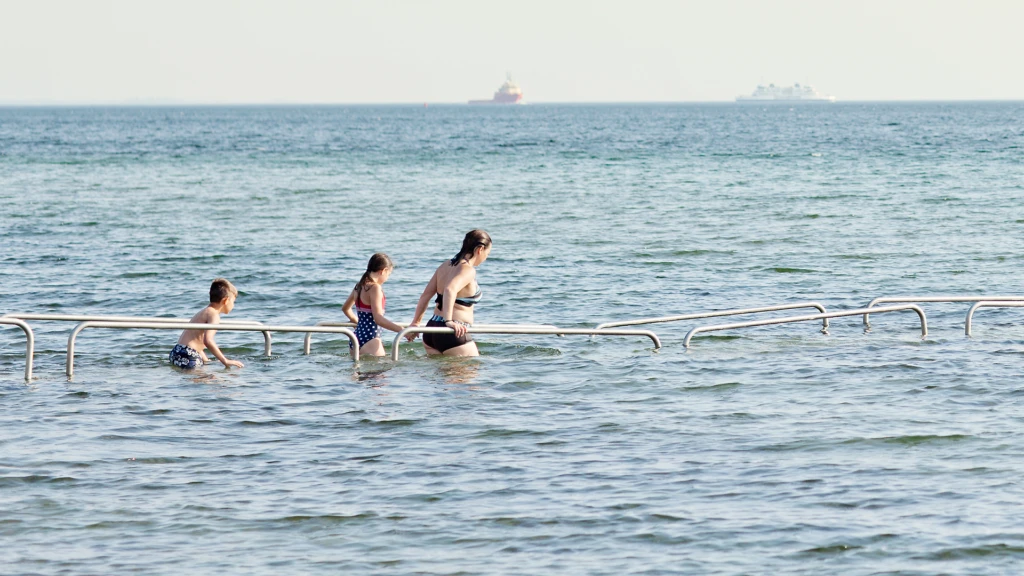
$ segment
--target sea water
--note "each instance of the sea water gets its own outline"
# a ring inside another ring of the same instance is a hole
[[[349,359],[346,338],[315,334],[310,357],[302,354],[302,334],[276,334],[270,359],[258,333],[220,332],[216,339],[245,369],[178,372],[166,362],[176,332],[88,330],[78,338],[75,377],[68,382],[63,363],[69,323],[30,322],[38,337],[34,380],[23,382],[24,338],[16,327],[0,329],[0,573],[9,574],[121,573],[648,574],[1006,574],[1020,571],[1024,557],[1020,479],[1024,471],[1024,311],[987,309],[977,313],[973,339],[962,334],[967,304],[927,304],[931,333],[922,340],[914,313],[879,314],[865,333],[859,317],[834,319],[827,336],[812,322],[698,335],[687,351],[682,338],[694,326],[753,317],[651,325],[665,345],[655,352],[646,338],[477,335],[482,357],[471,360],[426,358],[419,343],[401,347],[401,360]],[[857,308],[884,295],[1023,294],[1024,105],[1017,103],[850,103],[822,106],[640,105],[90,108],[0,108],[0,311],[188,317],[205,305],[210,280],[223,275],[241,290],[232,317],[285,325],[344,320],[340,307],[374,251],[386,251],[398,265],[386,287],[388,317],[406,323],[433,269],[456,252],[466,231],[484,227],[494,239],[491,257],[477,271],[485,299],[475,307],[477,322],[591,327],[604,321],[815,300],[834,310]]]

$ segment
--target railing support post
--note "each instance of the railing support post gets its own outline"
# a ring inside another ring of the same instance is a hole
[[[33,373],[34,355],[34,333],[29,325],[22,320],[8,317],[0,317],[0,325],[8,325],[20,327],[26,336],[26,354],[25,377],[26,382],[31,381]]]
[[[969,310],[965,319],[965,335],[969,337],[972,336],[972,322],[974,313],[980,308],[985,307],[1008,307],[1017,308],[1024,307],[1024,301],[1009,301],[987,300],[976,302]]]
[[[866,314],[869,308],[833,312],[822,314],[777,318],[749,322],[695,327],[688,332],[684,338],[684,347],[689,348],[690,342],[693,336],[698,333],[769,325],[821,320],[826,317],[831,318],[861,315]],[[904,304],[892,306],[882,306],[870,309],[871,313],[879,313],[894,312],[906,310],[911,310],[919,315],[922,339],[926,337],[928,332],[926,316],[922,308],[913,304]]]

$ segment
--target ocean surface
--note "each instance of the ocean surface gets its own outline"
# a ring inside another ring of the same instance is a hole
[[[812,322],[713,333],[681,346],[688,328],[751,317],[651,325],[665,345],[657,352],[645,338],[478,335],[480,359],[427,359],[419,343],[401,346],[401,360],[349,360],[346,338],[317,334],[310,357],[302,354],[302,334],[275,334],[273,357],[265,358],[260,334],[220,332],[217,342],[246,368],[179,373],[166,362],[176,332],[91,330],[78,337],[75,378],[64,376],[64,351],[72,323],[36,322],[35,379],[23,381],[24,339],[18,328],[0,327],[0,574],[1012,574],[1024,572],[1024,310],[979,311],[971,339],[962,332],[968,304],[925,304],[931,334],[922,340],[914,313],[879,314],[865,333],[859,317],[835,319],[827,336]],[[477,272],[485,297],[475,310],[479,323],[548,323],[577,328],[614,320],[815,300],[832,310],[859,308],[880,295],[1024,294],[1024,103],[842,103],[828,106],[614,105],[113,108],[0,108],[0,311],[188,317],[205,305],[211,279],[226,276],[241,289],[232,317],[288,325],[343,319],[341,305],[373,251],[386,251],[398,265],[386,288],[388,317],[406,323],[433,268],[457,251],[464,232],[481,226],[495,239],[491,257]]]

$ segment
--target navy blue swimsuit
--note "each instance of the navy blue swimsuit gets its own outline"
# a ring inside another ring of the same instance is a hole
[[[371,340],[376,338],[380,338],[382,333],[380,327],[376,324],[370,305],[363,304],[357,295],[355,308],[358,318],[358,322],[355,331],[360,347],[364,345]],[[386,301],[386,297],[382,295],[382,309]]]

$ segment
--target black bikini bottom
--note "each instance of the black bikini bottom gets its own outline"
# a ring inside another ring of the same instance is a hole
[[[443,353],[447,350],[473,341],[471,337],[468,333],[459,339],[453,334],[444,333],[440,334],[429,334],[423,334],[423,340],[424,344]],[[429,320],[426,325],[428,327],[445,327],[444,320],[434,317]]]

